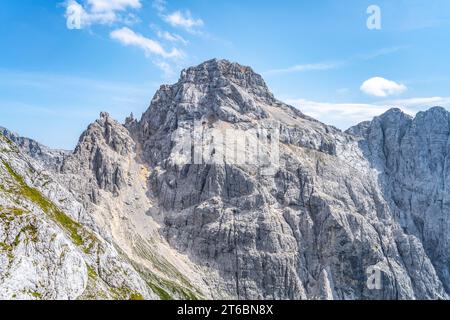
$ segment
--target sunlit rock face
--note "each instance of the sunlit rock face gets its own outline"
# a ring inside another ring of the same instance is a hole
[[[10,140],[1,135],[0,140],[0,299],[108,299],[157,298],[126,258],[120,255],[112,243],[100,235],[98,226],[86,210],[84,204],[77,199],[74,194],[59,178],[57,173],[46,168],[47,161],[40,163],[29,156]]]
[[[394,109],[369,122],[362,123],[344,132],[324,124],[277,100],[270,92],[261,76],[248,67],[222,60],[211,60],[183,71],[177,84],[161,86],[141,119],[128,118],[123,126],[105,112],[83,133],[74,152],[61,152],[55,157],[42,156],[22,140],[3,139],[0,155],[29,186],[38,189],[52,204],[49,214],[14,188],[14,176],[7,165],[0,166],[2,182],[0,207],[8,218],[14,208],[26,211],[22,220],[8,224],[4,218],[0,222],[0,269],[0,296],[10,298],[160,298],[319,299],[447,299],[450,291],[449,262],[449,225],[447,155],[450,128],[448,112],[440,108],[433,108],[412,118]],[[44,265],[55,274],[37,290],[29,284],[48,276],[39,272]],[[54,212],[64,212],[76,223],[67,225],[56,219]],[[54,233],[56,239],[46,251],[43,236]],[[39,218],[32,231],[20,231],[35,217]],[[56,262],[62,249],[68,251],[61,265]],[[89,249],[91,233],[100,244]],[[102,283],[101,290],[93,290],[93,283]],[[103,254],[100,259],[92,259],[94,252]],[[62,273],[71,277],[70,281],[56,275]],[[39,168],[32,176],[28,167]],[[49,183],[39,180],[44,174]],[[13,242],[19,233],[20,244]],[[13,204],[17,197],[21,205]]]

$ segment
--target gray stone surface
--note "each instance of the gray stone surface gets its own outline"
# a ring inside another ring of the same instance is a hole
[[[52,168],[52,170],[59,170],[65,156],[69,155],[71,151],[63,150],[54,150],[47,147],[32,139],[27,138],[19,135],[5,128],[0,127],[0,133],[8,139],[13,142],[24,152],[34,159],[44,163],[46,167]]]
[[[106,287],[120,287],[120,282],[146,298],[165,297],[162,291],[175,298],[306,299],[448,299],[450,291],[449,264],[449,226],[447,154],[450,131],[449,113],[440,107],[416,115],[414,119],[394,109],[369,122],[362,123],[344,132],[326,125],[275,99],[260,76],[247,67],[224,60],[210,60],[198,66],[185,70],[176,84],[162,86],[156,93],[149,108],[138,121],[131,115],[123,126],[105,113],[84,132],[74,153],[64,155],[61,166],[54,167],[46,159],[41,162],[52,182],[52,189],[42,188],[42,192],[51,199],[58,194],[67,194],[71,204],[57,204],[83,226],[98,235],[116,255],[93,264]],[[68,285],[62,280],[44,286],[49,298],[54,297],[54,285],[63,286],[64,298],[86,297],[86,270],[71,270],[90,258],[74,248],[69,256],[71,269],[64,271],[64,264],[53,267],[60,272],[71,273],[77,280]],[[0,260],[0,294],[10,297],[18,292],[21,280],[5,280],[6,253]],[[193,154],[183,143],[184,137],[201,144],[211,161],[196,162]],[[232,152],[255,156],[256,150],[263,150],[264,161],[256,163],[231,161],[228,155]],[[29,162],[30,149],[19,143],[20,149],[13,160],[8,152],[1,151],[2,160]],[[367,286],[368,272],[373,267],[380,271],[381,287],[373,290]],[[39,232],[54,232],[73,244],[66,231],[39,226]],[[234,149],[235,137],[245,137],[251,142],[242,149]],[[37,262],[53,266],[53,260],[28,252]],[[0,236],[9,240],[18,232],[3,231]],[[279,139],[278,149],[272,149],[272,139]],[[27,177],[24,165],[16,171]],[[26,256],[23,251],[14,251],[16,257]],[[56,249],[45,257],[54,257]],[[126,270],[123,277],[116,270]]]
[[[391,110],[367,124],[354,127],[348,130],[365,138],[360,144],[371,164],[380,172],[379,183],[396,219],[407,233],[415,237],[423,245],[448,293],[450,288],[450,209],[448,184],[450,183],[448,167],[450,163],[448,158],[450,130],[450,113],[443,108],[435,107],[423,112],[419,112],[414,119],[397,109]]]
[[[98,228],[90,215],[88,215],[84,207],[58,179],[55,173],[50,171],[24,153],[11,141],[0,134],[0,299],[103,299],[158,298],[125,257],[120,255],[112,243],[107,241],[97,233]]]

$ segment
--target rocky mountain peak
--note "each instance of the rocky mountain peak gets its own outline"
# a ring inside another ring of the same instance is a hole
[[[87,148],[91,150],[93,145],[100,146],[108,146],[114,151],[121,155],[129,154],[134,148],[134,141],[130,138],[128,130],[121,124],[110,116],[107,112],[101,112],[99,118],[87,128],[87,129],[81,136],[77,147],[76,152],[80,149]]]
[[[366,136],[372,132],[378,130],[383,130],[392,129],[396,130],[401,127],[407,126],[411,122],[413,118],[409,115],[405,113],[399,108],[391,108],[381,115],[375,118],[371,121],[365,121],[358,124],[348,129],[346,132],[347,133],[358,136]]]
[[[380,117],[386,118],[387,117],[396,117],[401,116],[399,117],[408,116],[399,108],[391,108],[381,115]],[[410,117],[409,115],[408,117]]]
[[[390,109],[381,115],[375,118],[371,121],[362,122],[348,129],[346,132],[353,135],[364,136],[379,130],[385,131],[388,130],[400,131],[403,136],[407,129],[412,130],[418,130],[417,134],[420,136],[424,133],[429,132],[434,132],[443,131],[444,133],[450,131],[450,114],[444,107],[436,106],[427,110],[418,112],[414,117],[404,112],[398,108],[394,108]]]
[[[440,124],[441,128],[443,126],[449,127],[449,122],[450,114],[445,108],[438,106],[436,106],[424,111],[417,113],[416,118],[415,116],[416,121],[424,121],[430,123],[433,127],[433,125]]]
[[[182,71],[179,83],[193,83],[199,85],[206,84],[210,86],[221,87],[231,83],[260,96],[265,97],[273,97],[261,75],[254,72],[250,67],[231,62],[227,60],[211,59],[197,66],[186,69]]]
[[[115,120],[107,112],[102,112],[97,120],[88,126],[81,136],[78,144],[72,156],[65,160],[62,170],[65,173],[77,174],[84,171],[86,176],[93,172],[93,180],[99,188],[113,192],[116,195],[119,189],[124,186],[125,182],[123,165],[126,164],[128,158],[134,151],[136,145],[131,137],[127,128]],[[93,200],[97,197],[90,194],[89,195]]]
[[[125,126],[132,132],[134,136],[139,136],[142,144],[146,145],[156,133],[166,136],[179,128],[192,125],[193,121],[200,120],[212,123],[219,121],[235,124],[240,123],[248,123],[255,120],[269,118],[267,107],[275,107],[281,105],[274,97],[260,75],[256,73],[249,67],[223,60],[213,59],[196,66],[183,70],[178,82],[172,85],[163,85],[156,93],[149,108],[144,114],[138,124],[134,123],[128,119]]]

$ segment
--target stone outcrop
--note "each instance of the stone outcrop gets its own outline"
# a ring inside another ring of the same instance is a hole
[[[58,171],[63,162],[64,158],[65,157],[70,154],[70,151],[64,150],[57,150],[51,149],[32,139],[27,138],[19,135],[5,128],[0,127],[0,133],[10,141],[17,145],[22,151],[34,159],[45,164],[46,167],[50,168],[54,171]]]
[[[125,257],[120,255],[112,243],[107,241],[96,232],[98,228],[90,215],[85,211],[83,206],[56,178],[54,173],[47,170],[39,163],[20,151],[14,143],[1,134],[0,142],[0,299],[154,299],[158,298]]]
[[[450,212],[449,208],[450,202],[448,186],[450,182],[449,164],[448,153],[450,149],[450,113],[441,107],[436,107],[424,112],[420,112],[413,118],[396,109],[391,110],[370,122],[348,130],[365,138],[360,144],[367,158],[380,173],[378,178],[385,197],[388,201],[393,214],[407,233],[414,236],[423,245],[448,293],[450,288]]]

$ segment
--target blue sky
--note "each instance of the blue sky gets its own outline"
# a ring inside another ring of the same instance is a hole
[[[138,116],[145,111],[159,84],[176,82],[181,69],[211,58],[224,58],[250,66],[264,77],[270,88],[278,98],[325,122],[343,129],[362,120],[367,120],[391,107],[399,107],[411,114],[435,105],[450,107],[450,0],[346,0],[296,1],[174,0],[71,0],[67,1],[35,0],[3,0],[0,12],[1,25],[0,32],[0,124],[52,147],[73,149],[82,130],[104,109],[121,121],[132,111]],[[369,5],[375,5],[380,9],[381,29],[369,29],[366,22],[373,12],[367,13]]]

